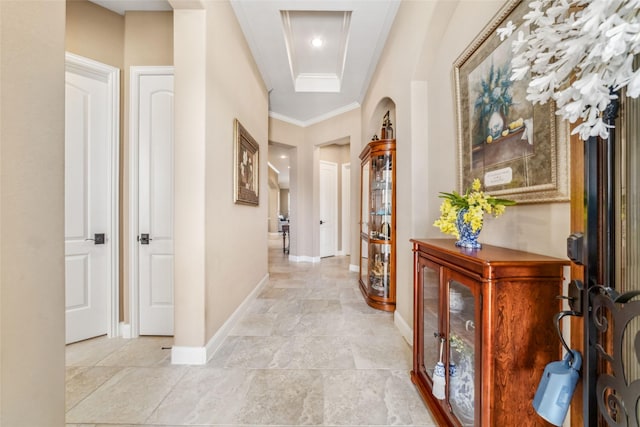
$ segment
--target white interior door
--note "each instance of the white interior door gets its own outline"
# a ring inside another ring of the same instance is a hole
[[[138,158],[138,218],[137,231],[139,286],[139,334],[144,335],[173,335],[174,306],[173,301],[174,254],[173,250],[174,174],[173,159],[174,147],[173,70],[169,68],[146,75],[143,67],[139,67],[138,84],[138,124],[137,128]]]
[[[117,249],[117,189],[115,185],[117,165],[117,89],[118,73],[117,69],[73,55],[67,54],[65,85],[65,290],[66,312],[66,342],[70,343],[106,334],[113,335],[110,313],[117,313],[117,306],[112,306],[110,296],[117,291],[117,258],[114,253]]]
[[[351,221],[350,216],[350,207],[351,201],[350,188],[351,184],[350,171],[350,164],[342,164],[341,205],[341,220],[342,228],[341,226],[342,236],[342,255],[350,255],[350,238],[351,234],[350,229],[350,225]]]
[[[320,196],[320,255],[322,257],[335,256],[337,249],[337,164],[332,162],[320,161],[320,184],[319,188]]]

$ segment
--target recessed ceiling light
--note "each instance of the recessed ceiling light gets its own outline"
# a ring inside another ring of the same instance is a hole
[[[288,157],[285,155],[281,155],[280,157],[281,159],[285,159]]]
[[[318,48],[322,46],[323,44],[323,39],[319,38],[320,37],[316,37],[311,40],[311,42],[312,46]]]

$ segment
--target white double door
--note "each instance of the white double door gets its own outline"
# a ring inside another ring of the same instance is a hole
[[[131,116],[131,138],[133,162],[134,182],[131,220],[135,239],[132,253],[133,275],[132,285],[138,289],[138,334],[143,335],[173,335],[174,329],[174,255],[173,241],[174,217],[174,168],[173,164],[174,142],[174,80],[172,67],[133,67],[131,74],[132,101]]]
[[[119,70],[73,54],[67,54],[65,106],[65,262],[66,342],[70,343],[106,334],[113,336],[118,334],[118,118]],[[132,154],[135,164],[133,168],[130,225],[135,229],[129,267],[132,272],[130,283],[133,308],[131,314],[136,333],[147,335],[173,335],[173,70],[165,67],[161,70],[142,70],[132,88],[132,128],[130,144],[135,144]],[[140,239],[145,233],[149,239]]]
[[[115,68],[67,53],[65,80],[65,289],[66,343],[74,342],[101,335],[118,333],[111,319],[117,302],[113,292],[117,284],[117,186],[118,102],[119,72]]]

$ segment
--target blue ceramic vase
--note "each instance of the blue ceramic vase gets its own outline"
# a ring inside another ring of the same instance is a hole
[[[482,227],[475,231],[473,231],[470,223],[464,221],[464,214],[468,211],[465,209],[461,209],[463,210],[458,211],[456,219],[456,227],[458,231],[459,236],[459,240],[454,244],[457,246],[472,249],[481,249],[481,244],[477,240]]]

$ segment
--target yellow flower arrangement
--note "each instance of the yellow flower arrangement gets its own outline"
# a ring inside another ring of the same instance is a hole
[[[480,230],[483,224],[483,214],[487,213],[497,217],[503,214],[507,206],[513,205],[517,202],[511,200],[496,198],[482,191],[480,180],[476,178],[473,182],[471,188],[462,195],[454,191],[450,193],[440,192],[439,197],[444,199],[440,209],[441,215],[439,219],[435,221],[433,225],[439,228],[443,233],[452,235],[459,239],[460,238],[456,223],[457,216],[459,211],[466,209],[463,220],[470,225],[473,232]]]

